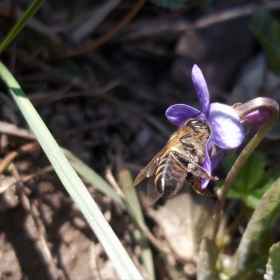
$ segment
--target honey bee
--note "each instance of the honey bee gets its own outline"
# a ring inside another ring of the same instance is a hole
[[[205,156],[206,143],[211,133],[209,128],[205,121],[193,118],[189,118],[186,122],[185,126],[181,127],[174,133],[172,135],[166,145],[141,171],[136,178],[134,182],[134,186],[138,185],[143,179],[147,177],[149,178],[148,189],[148,199],[151,204],[158,200],[161,197],[170,197],[175,195],[182,187],[185,181],[199,194],[206,194],[211,196],[215,196],[206,189],[204,190],[201,189],[201,178],[207,178],[214,181],[218,181],[218,177],[213,177],[203,168],[200,165],[204,162]]]

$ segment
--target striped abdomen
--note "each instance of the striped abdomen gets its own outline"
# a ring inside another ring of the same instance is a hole
[[[183,184],[187,176],[186,171],[178,160],[173,153],[174,152],[170,152],[165,155],[165,156],[159,163],[155,176],[155,186],[157,191],[161,196],[165,197],[169,197],[174,195],[179,191]]]

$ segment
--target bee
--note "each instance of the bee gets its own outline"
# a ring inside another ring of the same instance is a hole
[[[136,178],[134,182],[134,186],[138,185],[143,179],[147,177],[149,178],[148,189],[148,199],[151,204],[157,201],[161,197],[172,197],[180,190],[186,181],[198,194],[206,194],[211,196],[215,196],[206,189],[204,190],[201,189],[201,178],[207,178],[214,181],[218,181],[218,177],[213,177],[200,165],[204,162],[205,156],[206,143],[211,134],[209,127],[206,122],[195,118],[191,118],[186,121],[185,126],[181,127],[175,132],[172,135],[166,145],[141,171]]]

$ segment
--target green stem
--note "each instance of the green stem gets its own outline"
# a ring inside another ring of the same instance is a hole
[[[212,230],[210,234],[210,239],[215,240],[219,228],[222,211],[226,198],[228,192],[234,180],[246,161],[247,159],[261,141],[272,127],[278,119],[279,109],[278,103],[274,100],[269,98],[263,97],[259,97],[239,106],[236,110],[239,114],[240,119],[252,112],[258,109],[263,108],[267,108],[271,113],[271,117],[270,121],[263,125],[245,147],[239,156],[229,172],[226,178],[223,186],[217,200],[212,219]]]

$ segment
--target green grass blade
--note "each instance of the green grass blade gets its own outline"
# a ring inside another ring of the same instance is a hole
[[[123,202],[119,196],[111,186],[100,176],[93,170],[88,166],[69,151],[63,149],[63,152],[77,173],[82,177],[89,183],[93,185],[97,190],[111,198],[112,200],[120,205],[124,206]]]
[[[20,19],[8,34],[0,45],[0,54],[4,50],[19,33],[25,26],[28,20],[33,17],[33,16],[39,9],[44,2],[44,0],[35,0],[29,7]]]
[[[126,205],[114,189],[101,177],[89,167],[69,151],[63,149],[63,152],[77,173],[96,188],[100,192],[108,196],[115,202],[123,206],[128,212],[131,218],[135,225],[135,229],[133,230],[133,234],[135,239],[141,248],[141,252],[143,263],[147,271],[149,280],[155,279],[154,273],[153,258],[151,250],[149,246],[149,242],[143,233],[138,227],[135,219],[139,218],[144,224],[145,222],[144,217],[142,211],[135,187],[132,187],[133,183],[132,177],[128,169],[125,168],[119,171],[118,174],[119,183],[122,187],[128,203],[130,206]]]
[[[137,194],[136,189],[133,185],[133,180],[131,174],[129,170],[123,166],[124,167],[119,170],[118,175],[119,183],[122,187],[126,199],[130,206],[132,210],[131,212],[128,206],[127,210],[130,216],[133,216],[134,219],[139,219],[145,224],[144,216],[142,210],[139,199]],[[137,227],[135,227],[134,232],[134,236],[141,248],[141,252],[143,263],[147,271],[149,280],[155,280],[155,275],[153,263],[153,257],[149,243],[146,237],[142,231]]]
[[[62,183],[73,199],[78,205],[81,211],[92,228],[97,237],[104,247],[107,254],[113,263],[121,279],[142,279],[142,277],[118,239],[112,229],[107,222],[82,182],[67,160],[51,134],[33,106],[22,90],[17,82],[5,66],[0,61],[0,76],[6,84],[12,96],[39,142],[54,168]]]

